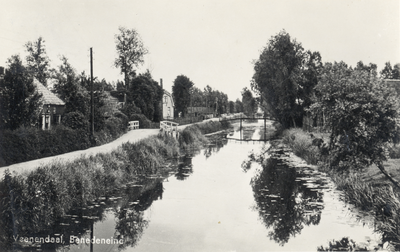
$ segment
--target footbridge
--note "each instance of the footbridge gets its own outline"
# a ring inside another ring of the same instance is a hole
[[[255,116],[257,115],[252,116],[248,116],[241,114],[239,115],[234,115],[230,116],[220,117],[219,121],[240,121],[240,126],[239,128],[241,136],[240,139],[236,139],[232,138],[229,139],[240,141],[252,141],[254,144],[254,141],[261,141],[265,142],[267,140],[266,133],[266,124],[267,120],[270,121],[277,121],[276,118],[275,118],[268,116]],[[259,140],[243,140],[242,137],[242,122],[245,121],[254,121],[256,120],[263,120],[264,122],[264,138]]]

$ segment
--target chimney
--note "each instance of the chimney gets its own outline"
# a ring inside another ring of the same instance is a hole
[[[161,77],[160,79],[160,83],[162,90],[163,88],[163,81]]]

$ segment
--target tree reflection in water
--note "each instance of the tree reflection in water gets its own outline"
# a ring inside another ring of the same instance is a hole
[[[178,180],[182,180],[182,181],[188,178],[193,172],[192,160],[192,156],[186,155],[180,160],[182,161],[178,164],[177,173],[176,171],[175,176]]]
[[[214,137],[209,139],[211,143],[206,147],[204,149],[204,155],[206,158],[207,160],[212,154],[213,153],[218,153],[222,147],[223,147],[227,144],[228,140],[225,138],[221,138],[221,136],[214,136]]]
[[[17,236],[13,237],[12,228],[6,229],[0,227],[0,250],[5,249],[13,251],[57,251],[58,248],[63,247],[68,249],[72,246],[79,246],[74,249],[79,249],[86,244],[73,245],[68,237],[89,238],[88,234],[93,226],[99,221],[103,221],[108,211],[114,212],[116,221],[114,239],[124,239],[124,244],[118,245],[121,250],[127,247],[133,247],[139,240],[144,230],[147,228],[149,221],[144,219],[144,211],[149,208],[154,201],[162,198],[163,191],[162,178],[145,179],[139,183],[117,190],[106,197],[101,197],[86,206],[78,207],[72,209],[66,214],[48,223],[41,221],[37,222],[35,218],[27,218],[21,214],[24,218],[18,219],[14,218],[15,223],[19,223],[23,222],[24,227],[18,230]],[[24,237],[53,237],[60,238],[62,234],[64,244],[56,243],[41,243],[19,242],[19,238]],[[51,209],[57,204],[56,199],[50,198],[48,202]],[[137,186],[139,184],[144,186]]]
[[[120,208],[120,209],[115,212],[116,221],[115,230],[116,232],[114,237],[118,237],[118,239],[123,239],[124,243],[119,245],[119,249],[122,250],[128,247],[134,247],[140,239],[142,235],[144,230],[148,227],[149,221],[144,219],[144,211],[150,207],[154,200],[162,199],[163,187],[162,183],[158,182],[152,190],[148,190],[143,193],[138,197],[126,200]]]
[[[310,180],[310,172],[302,168],[293,168],[283,163],[278,159],[270,158],[262,163],[262,169],[251,181],[256,204],[255,208],[259,213],[260,218],[265,225],[267,229],[271,229],[268,235],[271,239],[278,243],[282,246],[289,241],[290,238],[300,234],[305,225],[318,225],[321,218],[321,211],[323,208],[323,202],[322,198],[323,194],[317,187],[325,185],[323,181],[312,181],[317,184],[312,184],[307,180]]]

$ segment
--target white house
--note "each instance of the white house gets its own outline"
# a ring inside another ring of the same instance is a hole
[[[174,117],[174,105],[172,95],[167,91],[163,90],[162,108],[163,114],[162,113],[163,117],[164,120],[169,119],[173,119]]]

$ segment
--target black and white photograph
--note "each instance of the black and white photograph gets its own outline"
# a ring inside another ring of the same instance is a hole
[[[281,251],[400,251],[400,0],[38,0],[0,0],[0,252],[258,252]]]

